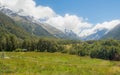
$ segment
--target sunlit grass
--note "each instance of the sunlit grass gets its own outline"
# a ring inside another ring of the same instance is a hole
[[[120,75],[120,62],[118,61],[109,61],[97,59],[92,59],[88,57],[80,57],[75,55],[71,55],[58,53],[47,53],[31,52],[23,53],[25,52],[14,53],[16,52],[12,52],[10,53],[6,53],[6,56],[11,58],[5,59],[0,58],[0,75]]]

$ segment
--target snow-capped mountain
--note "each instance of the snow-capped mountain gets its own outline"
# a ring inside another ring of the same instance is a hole
[[[18,17],[22,17],[27,20],[30,21],[34,22],[35,21],[33,16],[25,16],[18,14],[23,11],[20,11],[16,12],[9,8],[4,6],[1,6],[0,8],[0,12],[1,11],[8,16],[12,18]]]
[[[80,39],[80,37],[71,30],[65,29],[64,31],[66,35],[70,37],[71,38],[76,39]]]
[[[13,11],[9,8],[5,7],[0,7],[0,11],[5,14],[11,18],[20,26],[24,29],[29,33],[32,35],[43,36],[53,36],[59,38],[73,39],[77,39],[76,38],[78,39],[78,36],[73,32],[72,31],[70,32],[64,32],[48,24],[44,23],[42,23],[38,20],[34,19],[34,17],[30,16],[25,16],[21,15],[17,12]]]
[[[106,22],[105,22],[101,24],[94,25],[92,28],[86,29],[81,32],[82,36],[79,36],[84,40],[98,40],[102,38],[102,37],[108,33],[113,29],[119,24],[120,24],[120,20],[112,20],[114,21]]]
[[[107,35],[108,29],[103,28],[105,29],[99,30],[99,29],[94,33],[85,37],[82,37],[83,40],[98,40],[102,38],[106,33]]]
[[[20,14],[24,12],[22,9],[18,11],[15,11],[8,7],[4,6],[0,6],[0,11],[1,11],[5,14],[11,18],[26,30],[30,33],[34,35],[39,35],[37,36],[43,35],[47,35],[45,36],[49,35],[47,36],[51,35],[55,37],[66,38],[75,39],[90,40],[96,40],[100,39],[115,27],[119,24],[120,24],[120,21],[119,20],[115,20],[108,22],[106,22],[99,24],[94,25],[91,27],[92,26],[88,27],[90,26],[83,27],[81,26],[80,30],[76,29],[76,30],[69,29],[69,27],[64,29],[64,26],[62,30],[56,28],[59,28],[57,27],[56,27],[53,25],[42,22],[41,23],[41,19],[36,19],[35,17],[28,15]],[[80,31],[79,35],[78,33],[77,35],[75,31]],[[70,23],[66,22],[69,24],[72,24]],[[61,18],[62,20],[62,17],[58,17]],[[69,26],[68,24],[66,27]]]

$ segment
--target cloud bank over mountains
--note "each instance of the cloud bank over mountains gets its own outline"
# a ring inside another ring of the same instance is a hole
[[[84,37],[88,36],[92,34],[97,33],[97,31],[99,31],[103,29],[107,29],[108,31],[106,33],[110,31],[112,29],[117,25],[120,24],[120,20],[113,20],[111,21],[110,21],[106,22],[108,21],[101,23],[99,23],[95,25],[91,28],[83,30],[79,35],[79,36]]]
[[[67,12],[64,16],[60,16],[62,15],[56,13],[53,9],[47,6],[40,6],[42,5],[37,6],[35,1],[33,0],[0,0],[0,7],[3,6],[4,6],[10,9],[15,12],[16,12],[20,15],[25,16],[31,16],[38,20],[39,19],[45,19],[45,21],[44,22],[49,24],[63,31],[64,31],[64,29],[72,30],[75,33],[81,37],[83,37],[94,33],[99,29],[105,28],[109,30],[113,28],[118,24],[120,23],[120,20],[115,20],[107,22],[101,23],[97,23],[99,24],[94,25],[90,23],[89,23],[84,19],[83,18],[76,15],[71,15],[68,13]]]

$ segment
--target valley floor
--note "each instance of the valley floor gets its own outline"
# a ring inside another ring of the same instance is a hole
[[[25,52],[27,53],[21,52],[7,52],[6,54],[6,58],[4,59],[0,58],[0,75],[120,75],[120,61],[111,61],[96,59],[92,59],[88,57],[80,57],[75,55],[71,55],[58,53],[48,53],[30,52]],[[1,57],[1,52],[0,55]]]

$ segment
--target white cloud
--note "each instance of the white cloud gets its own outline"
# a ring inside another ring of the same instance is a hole
[[[120,24],[120,20],[114,20],[107,22],[108,21],[105,22],[96,24],[93,28],[83,30],[81,33],[82,34],[78,34],[80,35],[78,36],[85,37],[92,34],[96,33],[98,30],[107,29],[109,31],[119,24]],[[107,33],[107,32],[106,31],[106,33]]]
[[[39,6],[41,5],[37,6],[36,5],[36,4],[34,0],[0,0],[0,3],[1,5],[9,7],[11,9],[16,12],[19,12],[20,15],[27,16],[32,16],[38,19],[41,18],[49,18],[55,15],[56,15],[54,11],[49,7]]]
[[[111,20],[113,21],[106,22],[100,23],[102,24],[98,23],[95,27],[96,29],[100,28],[104,28],[109,29],[109,30],[113,28],[120,23],[120,20]]]
[[[88,23],[83,20],[84,19],[75,15],[71,15],[67,14],[65,16],[61,16],[59,15],[55,17],[53,17],[47,20],[46,22],[54,26],[63,31],[64,31],[64,29],[72,30],[73,31],[77,34],[78,34],[85,28],[89,28],[93,25],[89,23]]]

